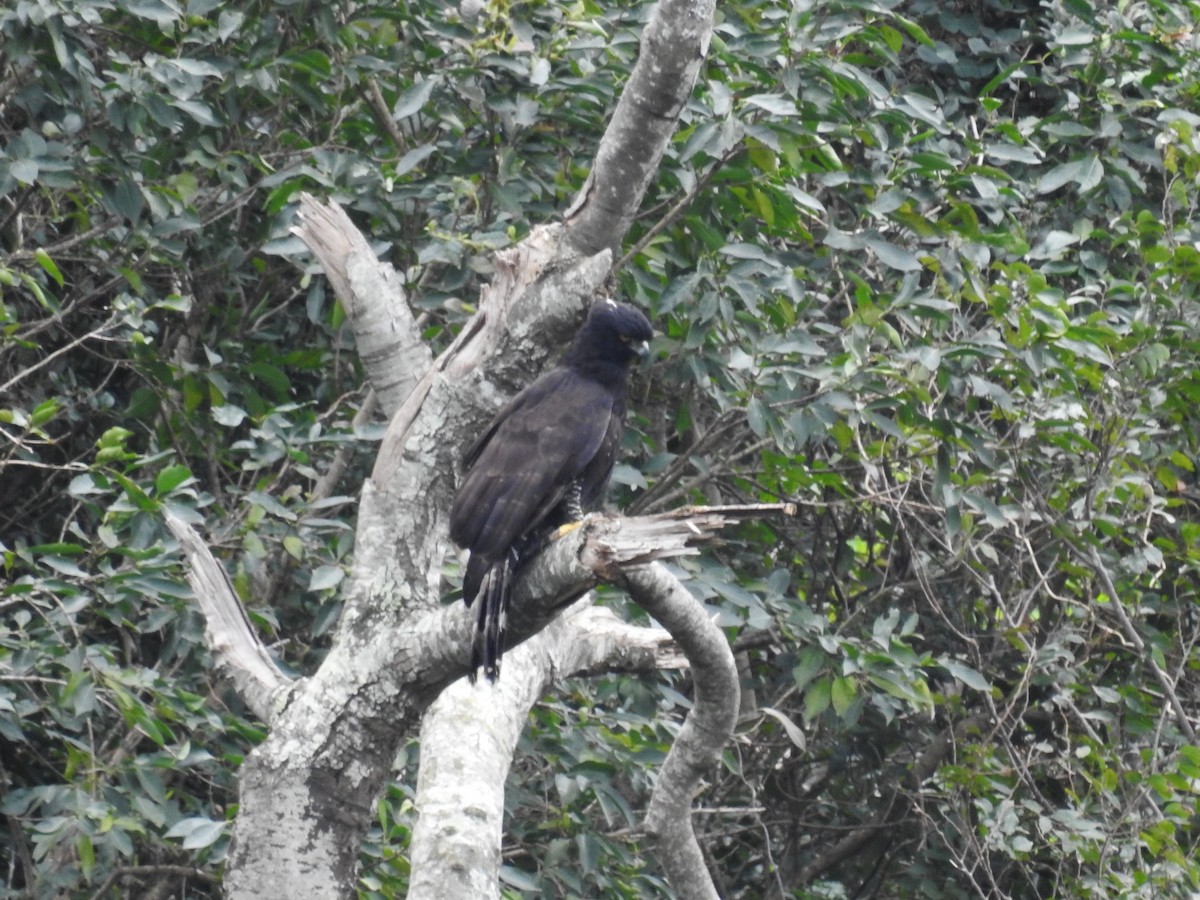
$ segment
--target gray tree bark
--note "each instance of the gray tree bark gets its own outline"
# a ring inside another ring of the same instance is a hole
[[[692,90],[711,37],[714,0],[663,0],[645,29],[637,62],[600,144],[592,170],[566,215],[569,242],[583,253],[594,253],[606,248],[614,252],[630,227]]]
[[[634,627],[618,620],[609,609],[592,606],[586,597],[530,640],[506,655],[504,675],[495,685],[473,685],[462,679],[447,688],[428,709],[421,728],[421,760],[417,791],[418,822],[411,841],[409,900],[484,900],[498,895],[505,780],[530,707],[562,677],[598,672],[643,671],[683,664],[665,630]]]

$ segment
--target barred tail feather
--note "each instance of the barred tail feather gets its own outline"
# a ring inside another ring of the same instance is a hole
[[[482,666],[486,679],[494,683],[498,677],[501,659],[503,654],[505,626],[516,571],[520,558],[516,548],[512,548],[503,557],[493,562],[484,575],[477,594],[476,621],[471,650],[469,677],[473,684],[476,679],[478,670]]]

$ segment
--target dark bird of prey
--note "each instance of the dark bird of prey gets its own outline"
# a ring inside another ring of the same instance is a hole
[[[518,567],[555,528],[583,518],[584,511],[600,506],[618,454],[624,430],[628,373],[633,360],[646,356],[653,329],[644,315],[633,307],[606,299],[598,301],[559,364],[520,392],[497,415],[465,455],[466,475],[451,508],[450,537],[470,552],[462,589],[467,606],[477,603],[470,676],[473,681],[481,664],[489,681],[497,679],[503,646],[504,624]]]

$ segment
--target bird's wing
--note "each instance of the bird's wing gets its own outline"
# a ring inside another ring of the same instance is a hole
[[[610,413],[609,425],[592,459],[579,477],[581,489],[581,504],[584,510],[594,510],[601,506],[616,462],[620,452],[621,445],[625,430],[625,404],[623,396],[617,396]]]
[[[538,379],[501,411],[466,457],[470,468],[451,509],[451,538],[478,554],[494,557],[508,549],[514,542],[537,526],[562,499],[568,487],[591,463],[609,431],[615,400],[613,392],[567,368],[556,369]]]

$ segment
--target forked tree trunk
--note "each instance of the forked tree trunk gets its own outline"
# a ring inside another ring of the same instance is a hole
[[[492,739],[457,743],[477,756],[472,773],[449,751],[438,750],[436,767],[423,764],[421,833],[413,843],[413,895],[480,898],[496,892],[503,781],[524,714],[550,682],[555,666],[595,672],[611,663],[590,638],[610,628],[608,638],[650,665],[664,661],[662,633],[602,622],[581,607],[509,659],[503,686],[483,705],[459,686],[429,707],[464,671],[472,618],[462,608],[441,606],[439,585],[458,454],[504,398],[496,385],[526,384],[574,330],[601,284],[642,200],[693,86],[711,32],[713,1],[663,0],[646,28],[642,51],[597,154],[595,165],[564,223],[536,228],[520,246],[496,255],[496,279],[483,292],[479,313],[437,361],[421,342],[397,278],[371,255],[367,243],[335,206],[304,201],[298,233],[316,253],[347,310],[381,408],[391,421],[371,478],[363,486],[353,567],[343,592],[344,609],[330,653],[312,677],[291,681],[275,668],[254,638],[214,560],[186,524],[171,522],[191,562],[193,586],[206,598],[210,640],[246,700],[266,721],[270,733],[242,766],[239,809],[226,877],[227,897],[238,898],[354,897],[357,853],[397,749],[426,712],[427,751],[439,745],[439,730],[500,726]],[[599,521],[543,554],[521,578],[510,628],[513,645],[545,628],[564,598],[576,596],[599,577],[620,581],[677,634],[697,672],[699,725],[692,724],[668,761],[648,821],[683,865],[668,872],[681,897],[713,896],[686,813],[699,769],[710,763],[737,715],[736,670],[719,632],[687,606],[691,598],[652,559],[690,550],[687,539],[714,527],[676,520]],[[464,856],[444,819],[476,796],[482,837]],[[470,779],[466,796],[447,785],[453,779]]]

